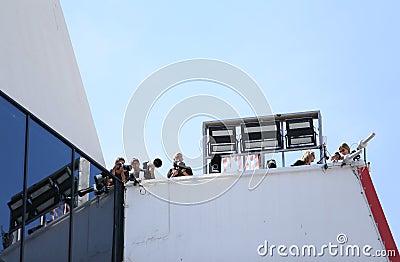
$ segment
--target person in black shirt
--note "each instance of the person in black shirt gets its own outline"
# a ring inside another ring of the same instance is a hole
[[[168,172],[167,176],[168,178],[182,176],[192,176],[193,174],[191,167],[187,166],[186,165],[183,161],[183,156],[181,152],[177,152],[174,156],[174,166]]]
[[[310,165],[315,159],[315,155],[313,151],[309,150],[308,150],[304,152],[301,160],[298,160],[293,164],[290,166],[297,166],[306,165]]]

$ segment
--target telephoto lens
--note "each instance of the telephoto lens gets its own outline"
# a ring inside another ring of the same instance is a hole
[[[155,158],[153,162],[154,166],[157,168],[161,167],[162,165],[162,160],[159,158]]]
[[[123,165],[123,169],[126,171],[131,171],[132,170],[132,166],[130,165]]]

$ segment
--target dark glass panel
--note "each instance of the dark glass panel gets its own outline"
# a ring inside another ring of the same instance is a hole
[[[8,204],[13,196],[22,191],[23,187],[24,158],[25,136],[25,130],[26,116],[2,97],[0,97],[0,121],[1,125],[0,132],[0,166],[2,171],[0,173],[2,184],[1,182],[2,187],[0,191],[0,224],[5,232],[9,232],[10,216],[10,209]],[[22,208],[22,201],[11,206],[16,208],[20,203]],[[3,244],[0,249],[3,250]]]
[[[53,223],[57,223],[58,227],[52,227],[44,233],[47,235],[46,241],[57,241],[58,245],[57,251],[61,257],[68,257],[69,229],[69,210],[71,203],[71,181],[73,177],[71,161],[72,157],[72,149],[55,136],[33,120],[29,121],[29,129],[28,160],[27,187],[28,202],[30,202],[34,211],[34,218],[29,219],[25,234],[32,234],[34,230]],[[33,250],[25,249],[27,254]],[[25,241],[29,242],[31,238],[27,237]],[[58,234],[56,231],[63,232]],[[31,242],[35,241],[34,237]],[[28,242],[26,246],[30,246]]]
[[[71,163],[72,150],[64,143],[34,121],[31,120],[29,130],[29,151],[28,158],[29,156],[28,167],[28,186],[29,186],[52,174],[56,171]]]

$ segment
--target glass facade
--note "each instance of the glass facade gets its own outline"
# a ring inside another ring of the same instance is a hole
[[[24,172],[24,161],[26,125],[26,115],[21,112],[2,97],[0,97],[0,121],[3,125],[0,129],[0,166],[3,171],[1,172],[2,184],[3,188],[0,191],[0,224],[2,228],[3,244],[1,248],[9,244],[13,235],[9,234],[10,230],[10,210],[8,206],[11,196],[12,196],[23,190]],[[22,203],[18,202],[20,207],[18,211],[21,211]]]
[[[0,224],[2,228],[2,246],[0,251],[12,247],[15,254],[12,261],[30,261],[27,248],[35,245],[26,242],[30,235],[51,225],[63,223],[66,230],[61,230],[57,234],[58,245],[63,245],[58,254],[62,261],[77,261],[82,253],[74,252],[80,237],[75,233],[85,228],[77,222],[82,223],[83,218],[75,219],[76,215],[82,214],[85,206],[90,206],[93,198],[100,199],[97,190],[101,190],[102,184],[96,184],[94,177],[100,175],[99,177],[112,176],[109,172],[30,113],[6,95],[0,91],[0,122],[2,126],[0,130],[0,162],[2,183],[3,187],[0,191]],[[112,236],[103,242],[101,248],[110,250],[111,257],[105,258],[105,261],[121,261],[123,242],[123,235],[121,231],[123,224],[123,208],[121,191],[123,195],[123,184],[114,178],[114,187],[108,192],[101,194],[114,194],[114,200],[110,209],[114,210],[113,214],[101,214],[96,216],[96,223],[110,228]]]

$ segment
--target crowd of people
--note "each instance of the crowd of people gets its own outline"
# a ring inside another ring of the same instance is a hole
[[[141,169],[139,159],[135,157],[130,160],[130,165],[125,165],[125,159],[122,157],[117,157],[115,161],[114,166],[109,172],[125,183],[128,181],[138,181],[142,179],[153,179],[156,177],[154,175],[155,167],[153,163],[146,162],[146,168]],[[183,154],[180,152],[176,152],[173,158],[173,166],[168,170],[167,177],[170,178],[184,176],[192,176],[193,174],[191,167],[186,165],[184,161]],[[331,162],[335,163],[336,162],[343,161],[346,155],[349,155],[351,150],[347,143],[342,143],[339,147],[337,152],[334,153],[330,158]],[[301,159],[298,160],[290,166],[295,166],[310,165],[315,159],[315,153],[311,150],[306,150],[303,154]],[[109,178],[106,183],[107,183],[107,187],[111,187],[113,184],[112,178]],[[276,167],[276,162],[272,163],[268,163],[268,167]],[[139,176],[141,172],[143,172],[143,176]]]
[[[351,150],[350,149],[349,145],[346,143],[342,143],[339,147],[337,152],[334,153],[330,158],[331,162],[334,162],[332,163],[343,161],[346,155],[349,155]],[[315,155],[313,151],[311,150],[306,150],[303,154],[301,159],[296,161],[296,162],[291,165],[292,166],[310,165],[315,159]]]
[[[114,163],[114,165],[110,172],[112,174],[123,182],[125,183],[129,181],[139,181],[142,179],[155,179],[154,172],[157,166],[153,163],[145,162],[143,168],[140,167],[140,163],[139,159],[135,157],[130,160],[130,165],[125,165],[125,158],[121,157],[117,157]],[[173,167],[168,170],[167,177],[169,178],[173,177],[186,176],[192,176],[193,172],[190,166],[187,166],[184,161],[182,152],[177,152],[173,158]],[[113,178],[107,178],[106,183],[107,188],[113,185]],[[140,176],[141,171],[144,175]]]

